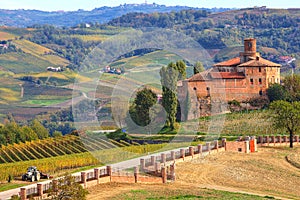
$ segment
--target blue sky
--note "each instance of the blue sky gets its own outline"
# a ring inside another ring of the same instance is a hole
[[[140,4],[145,2],[145,0],[0,0],[0,9],[34,9],[51,11],[62,10],[68,11],[82,9],[87,10],[91,10],[96,7],[109,6],[117,6],[121,4],[127,3],[128,4],[132,3],[136,3]],[[287,1],[279,0],[190,0],[186,1],[178,0],[148,0],[148,3],[152,3],[154,2],[158,4],[169,5],[184,5],[194,7],[205,7],[209,8],[216,7],[237,8],[241,8],[257,6],[262,6],[264,5],[270,8],[300,8],[300,0],[285,0]]]

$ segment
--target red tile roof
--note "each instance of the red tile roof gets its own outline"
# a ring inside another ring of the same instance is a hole
[[[225,66],[223,67],[230,66],[234,66],[239,65],[241,61],[240,62],[240,57],[237,57],[233,58],[229,60],[218,63],[213,66],[220,67]]]
[[[259,66],[264,67],[262,66],[269,67],[281,67],[281,65],[270,61],[262,58],[260,57],[256,57],[258,58],[254,58],[254,59],[247,62],[243,63],[237,66],[240,67],[261,67]]]
[[[242,72],[211,72],[210,74],[212,78],[217,79],[244,79],[245,77],[244,73]]]
[[[196,74],[188,79],[187,80],[188,82],[199,81],[204,81],[211,80],[210,73],[213,69],[212,67],[211,69],[209,69],[200,73]]]

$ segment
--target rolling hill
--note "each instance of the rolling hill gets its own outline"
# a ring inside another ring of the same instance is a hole
[[[115,18],[131,12],[141,12],[145,13],[164,12],[178,11],[183,10],[192,9],[191,7],[181,6],[169,6],[154,4],[126,4],[115,7],[104,7],[96,8],[90,11],[83,10],[71,11],[57,11],[47,12],[36,10],[26,10],[22,9],[16,10],[10,10],[0,9],[0,25],[10,26],[25,27],[31,26],[35,24],[49,24],[62,27],[63,26],[69,27],[87,23],[105,23]],[[219,12],[229,10],[228,8],[215,8],[211,9],[205,8],[200,8],[212,12]],[[192,8],[195,9],[201,9],[199,8]]]

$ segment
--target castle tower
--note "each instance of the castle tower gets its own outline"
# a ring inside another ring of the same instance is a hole
[[[248,62],[250,57],[255,58],[258,56],[260,56],[258,52],[256,52],[256,39],[254,38],[248,38],[244,39],[244,52],[242,52],[240,53],[241,63],[243,63]]]

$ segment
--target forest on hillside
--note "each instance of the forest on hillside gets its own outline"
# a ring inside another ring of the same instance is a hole
[[[102,41],[86,41],[78,37],[67,37],[70,35],[95,35],[97,31],[105,30],[108,35],[116,34],[128,28],[156,27],[161,28],[172,29],[186,34],[194,39],[206,49],[221,49],[234,46],[241,46],[244,38],[249,37],[253,37],[257,38],[258,46],[275,49],[276,53],[273,51],[261,51],[262,56],[274,61],[281,55],[285,55],[300,58],[300,39],[299,26],[300,24],[299,11],[296,10],[292,12],[287,10],[259,10],[247,9],[249,10],[230,11],[216,14],[203,10],[185,10],[177,12],[144,14],[146,13],[130,13],[118,18],[112,20],[106,24],[91,23],[89,29],[80,25],[75,28],[60,28],[49,25],[40,25],[30,27],[37,29],[34,33],[26,38],[31,41],[43,45],[53,50],[59,55],[70,61],[69,69],[78,69],[85,56],[97,45]],[[216,62],[228,59],[227,55],[216,55],[214,59]]]

